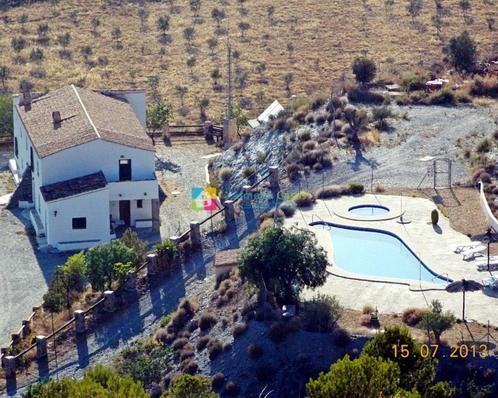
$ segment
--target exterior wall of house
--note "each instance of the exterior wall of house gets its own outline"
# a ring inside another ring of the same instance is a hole
[[[132,227],[135,227],[136,220],[152,220],[152,202],[151,198],[146,200],[142,200],[142,208],[137,208],[137,200],[131,200],[130,207],[130,222]],[[119,212],[119,201],[113,201],[111,198],[110,207],[110,213],[113,221],[118,225],[122,225],[122,221]]]
[[[20,96],[16,94],[13,98],[13,116],[14,138],[14,142],[17,138],[17,156],[15,156],[16,162],[21,177],[24,172],[30,163],[30,149],[32,145],[31,141],[22,123],[19,115],[17,111],[16,106],[20,100]]]
[[[61,251],[76,250],[87,248],[100,244],[109,243],[111,238],[110,229],[109,206],[109,190],[107,188],[79,195],[46,203],[46,215],[48,223],[48,228],[46,232],[47,239],[47,243]],[[73,229],[72,220],[80,217],[86,217],[86,229]],[[45,211],[43,215],[41,219],[45,219]]]
[[[102,170],[108,182],[114,182],[119,181],[119,159],[131,159],[132,167],[132,180],[155,180],[155,162],[154,151],[149,151],[100,140],[95,140],[90,142],[58,152],[43,159],[42,160],[43,177],[42,184],[46,185],[94,173]]]

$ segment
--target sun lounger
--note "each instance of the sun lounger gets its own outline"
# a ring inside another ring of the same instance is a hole
[[[488,269],[488,267],[487,263],[481,263],[477,265],[477,270],[480,271],[487,271]],[[489,270],[491,271],[495,271],[498,270],[498,263],[492,263],[490,262],[489,266]]]
[[[469,242],[471,243],[455,246],[454,251],[456,253],[460,253],[464,251],[468,250],[481,245],[481,242],[476,241],[474,242]]]
[[[488,263],[488,258],[485,256],[476,260],[475,259],[475,264],[479,266],[479,265],[483,264],[487,265]],[[489,263],[492,264],[498,264],[498,256],[490,256],[489,259]]]
[[[486,246],[480,245],[466,250],[460,253],[463,255],[463,260],[469,260],[474,258],[477,256],[482,256],[485,250],[486,250]]]
[[[483,285],[485,288],[494,289],[498,289],[498,278],[496,277],[491,277],[483,280]]]

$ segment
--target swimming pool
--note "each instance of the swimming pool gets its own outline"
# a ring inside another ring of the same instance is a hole
[[[447,283],[448,279],[432,271],[423,263],[418,258],[401,239],[394,235],[383,231],[371,229],[361,229],[322,223],[314,223],[314,227],[328,230],[332,240],[335,264],[343,270],[359,275],[392,278],[410,280],[419,280],[436,283]]]
[[[384,214],[389,213],[389,209],[386,207],[378,205],[357,205],[359,206],[354,206],[348,209],[348,212],[356,215],[365,216],[376,216]]]

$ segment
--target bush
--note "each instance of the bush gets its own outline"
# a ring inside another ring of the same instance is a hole
[[[282,322],[277,322],[272,324],[268,330],[267,334],[268,336],[273,342],[278,343],[283,342],[287,337],[290,332],[290,330],[286,323]]]
[[[213,327],[217,322],[217,316],[212,313],[208,312],[204,312],[200,317],[199,322],[199,327],[201,331],[205,331]]]
[[[351,340],[351,336],[349,332],[345,329],[341,328],[335,328],[332,333],[332,339],[335,345],[340,347],[344,347],[350,344]]]
[[[310,206],[314,203],[315,199],[313,195],[310,193],[305,191],[301,191],[292,197],[292,200],[296,203],[297,207],[301,207]]]
[[[193,375],[197,372],[198,368],[198,364],[194,361],[192,360],[188,360],[183,362],[182,362],[181,366],[184,373],[188,374]]]
[[[498,97],[498,77],[486,76],[488,77],[478,77],[473,81],[470,90],[470,94],[478,96],[487,96],[495,98]]]
[[[214,389],[218,389],[222,387],[224,383],[225,377],[223,373],[219,372],[217,373],[215,373],[212,377],[212,388]]]
[[[305,120],[306,124],[311,124],[315,123],[315,118],[313,113],[309,113],[306,117]]]
[[[364,187],[362,184],[356,183],[350,183],[349,185],[349,189],[352,195],[353,194],[362,194],[364,191]]]
[[[206,335],[207,336],[200,336],[197,341],[196,346],[197,350],[200,351],[204,350],[209,342],[210,341],[210,337]]]
[[[298,179],[300,175],[300,166],[296,163],[292,163],[286,166],[287,175],[290,181],[294,181]]]
[[[247,328],[247,324],[245,323],[236,323],[232,328],[232,334],[235,340],[236,339],[240,337],[246,332]]]
[[[375,308],[373,306],[369,304],[365,304],[362,309],[362,313],[365,314],[370,314],[374,312],[375,310]]]
[[[313,150],[317,146],[317,142],[313,140],[311,140],[303,142],[302,146],[303,150]]]
[[[375,104],[378,105],[382,104],[384,101],[384,97],[380,94],[376,93],[360,88],[353,88],[347,94],[349,101],[357,103]]]
[[[232,174],[232,169],[229,167],[223,167],[218,170],[218,177],[224,182],[230,179],[230,178]]]
[[[223,351],[223,347],[222,343],[218,340],[214,339],[212,339],[208,342],[207,347],[207,348],[209,355],[209,359],[213,360]]]
[[[195,357],[195,353],[193,351],[189,349],[185,349],[180,352],[180,358],[179,358],[181,362],[188,360],[192,359],[191,358]]]
[[[426,76],[418,75],[408,75],[403,78],[403,83],[402,83],[405,90],[409,92],[413,91],[424,90],[427,79],[427,77]]]
[[[490,151],[492,147],[492,145],[491,141],[487,138],[486,138],[481,141],[478,144],[476,148],[476,151],[479,153],[486,153]]]
[[[161,327],[165,327],[166,325],[170,323],[172,316],[171,314],[168,314],[161,317],[160,324]]]
[[[415,308],[411,307],[413,308],[408,308],[403,312],[402,319],[404,323],[410,326],[415,326],[422,320],[423,316],[427,313],[427,309]]]
[[[330,185],[319,189],[315,194],[318,198],[322,199],[326,199],[336,197],[340,197],[341,195],[349,193],[349,191],[346,187],[338,185]]]
[[[476,58],[476,44],[470,36],[468,32],[464,31],[459,35],[451,38],[447,49],[450,61],[458,70],[464,70],[471,71],[474,66]]]
[[[431,94],[427,100],[427,102],[431,105],[454,105],[456,102],[455,93],[448,88],[444,88]]]
[[[242,171],[242,174],[244,178],[249,178],[254,176],[256,172],[256,170],[254,167],[250,166],[246,167],[244,167]]]
[[[303,129],[301,129],[298,134],[298,137],[299,141],[303,142],[304,141],[309,141],[311,138],[311,131],[307,128]]]
[[[279,209],[283,212],[286,217],[292,217],[294,214],[296,210],[297,206],[295,202],[291,201],[285,201],[280,204]]]
[[[250,344],[247,348],[247,352],[248,356],[252,359],[257,359],[261,357],[263,355],[264,351],[263,349],[260,345],[256,344]]]
[[[335,297],[336,296],[331,296],[318,294],[311,300],[303,303],[302,316],[304,328],[309,331],[322,333],[331,331],[340,317],[343,311],[343,309]]]
[[[186,312],[186,311],[182,309],[177,309],[179,310],[175,311],[171,317],[171,321],[170,323],[173,328],[177,331],[183,328],[186,324],[189,319],[189,317]]]
[[[183,349],[188,343],[188,339],[184,338],[178,338],[173,342],[172,347],[173,349],[178,350]]]
[[[437,209],[433,209],[431,213],[431,221],[433,225],[437,225],[439,220],[439,213]]]
[[[373,80],[376,74],[376,66],[373,60],[369,59],[365,57],[359,57],[354,60],[352,66],[352,70],[355,77],[358,82],[364,84],[369,82]]]
[[[234,396],[239,394],[240,392],[240,388],[235,382],[230,380],[230,381],[227,382],[224,387],[224,390],[226,394]]]

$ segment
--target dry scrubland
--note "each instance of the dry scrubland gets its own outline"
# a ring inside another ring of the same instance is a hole
[[[437,9],[434,1],[425,0],[421,14],[413,20],[407,13],[407,1],[396,1],[391,10],[386,9],[383,0],[360,0],[327,2],[304,0],[201,0],[198,16],[194,16],[188,1],[144,2],[144,5],[118,0],[64,0],[54,4],[48,2],[2,10],[0,24],[0,64],[10,67],[11,79],[7,81],[7,88],[12,91],[17,90],[20,79],[30,80],[36,89],[55,88],[67,83],[74,83],[94,88],[107,87],[117,88],[144,87],[150,90],[149,76],[159,76],[159,91],[174,106],[176,119],[183,119],[178,113],[181,102],[175,86],[181,85],[188,88],[184,101],[188,120],[199,120],[199,99],[208,98],[210,102],[207,112],[209,118],[217,120],[223,111],[224,92],[213,90],[212,71],[218,67],[225,78],[226,34],[220,34],[211,15],[213,8],[223,9],[230,18],[222,23],[222,27],[229,25],[231,45],[240,56],[235,62],[236,75],[245,79],[245,87],[236,87],[236,96],[245,98],[244,105],[255,113],[274,98],[284,101],[288,96],[284,76],[293,73],[290,92],[301,96],[326,91],[333,80],[349,74],[350,64],[357,55],[366,54],[376,60],[380,70],[379,77],[388,77],[419,68],[429,68],[433,62],[441,62],[443,46],[452,35],[467,29],[478,43],[481,58],[496,52],[498,21],[494,31],[489,29],[488,18],[498,19],[498,5],[495,0],[471,0],[471,9],[464,14],[457,0],[443,0],[442,35],[440,40],[431,20]],[[170,15],[170,44],[159,43],[160,33],[156,25],[157,17]],[[67,49],[72,52],[72,60],[60,60],[57,36],[69,31],[72,39]],[[48,22],[48,45],[38,44],[38,24]],[[18,55],[11,47],[12,37],[24,37],[28,45]],[[44,60],[36,62],[30,62],[30,51],[37,47],[44,51]],[[194,27],[196,33],[189,47],[184,36],[184,28]],[[81,46],[92,46],[89,66],[81,52]],[[211,38],[218,38],[218,45],[212,52],[206,42]],[[19,55],[26,59],[26,64],[16,65],[12,60]],[[112,32],[117,26],[122,30],[121,38],[112,38]],[[92,18],[97,18],[101,24],[92,33]],[[189,68],[186,61],[195,56],[195,65]],[[274,16],[267,15],[269,5],[274,5]],[[141,7],[148,13],[141,25]],[[242,35],[240,22],[250,25]],[[265,64],[266,71],[257,68],[259,64]],[[27,22],[21,23],[23,14],[27,15]]]

